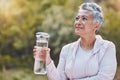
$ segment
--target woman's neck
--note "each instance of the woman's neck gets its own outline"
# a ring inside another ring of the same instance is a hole
[[[87,50],[89,50],[93,48],[94,46],[95,40],[96,40],[95,36],[89,36],[85,38],[81,37],[80,45],[82,49]]]

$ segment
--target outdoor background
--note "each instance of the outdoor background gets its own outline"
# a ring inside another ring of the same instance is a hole
[[[79,5],[83,2],[88,1],[90,0],[1,0],[0,1],[0,80],[47,80],[46,76],[42,76],[36,75],[33,72],[34,59],[33,56],[33,46],[34,48],[36,38],[35,37],[35,33],[39,31],[50,33],[49,46],[51,49],[51,56],[57,67],[59,56],[59,54],[62,47],[63,46],[78,39],[78,38],[79,37],[74,34],[74,20],[77,14]],[[120,76],[120,25],[120,0],[91,0],[96,2],[100,5],[102,6],[104,13],[105,19],[104,23],[98,33],[98,34],[102,35],[104,39],[110,40],[114,42],[116,46],[117,51],[117,55],[118,67],[117,72],[115,78],[119,78]]]

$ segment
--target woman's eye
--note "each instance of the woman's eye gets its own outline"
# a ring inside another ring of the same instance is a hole
[[[84,17],[81,19],[86,20],[88,19]]]
[[[80,17],[82,18],[80,19],[84,21],[88,19],[85,17]],[[75,19],[77,21],[81,18],[77,16]]]
[[[79,19],[79,17],[76,17],[75,20],[78,21]]]

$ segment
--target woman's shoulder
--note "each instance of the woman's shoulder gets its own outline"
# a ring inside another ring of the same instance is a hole
[[[104,45],[103,43],[103,45],[109,47],[115,47],[115,44],[111,41],[107,40],[103,40]]]
[[[96,37],[97,41],[95,42],[98,44],[97,47],[99,44],[99,48],[101,44],[103,48],[104,47],[115,46],[115,45],[112,41],[103,39],[100,35],[97,35]]]
[[[68,53],[71,53],[74,47],[72,46],[76,43],[74,42],[67,44],[62,47],[61,52],[61,56],[64,56],[62,57],[67,56],[68,56]]]
[[[63,46],[63,49],[68,49],[69,48],[70,49],[71,47],[71,50],[74,46],[76,42],[77,41],[73,42],[72,42]]]

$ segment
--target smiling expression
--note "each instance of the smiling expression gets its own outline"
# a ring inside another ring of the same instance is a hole
[[[93,11],[85,10],[81,9],[83,10],[79,10],[77,17],[76,16],[74,25],[75,29],[75,32],[76,34],[82,36],[86,36],[84,35],[89,36],[91,34],[95,34],[95,32],[97,28],[97,24],[95,23],[97,23],[94,19],[92,12]]]

